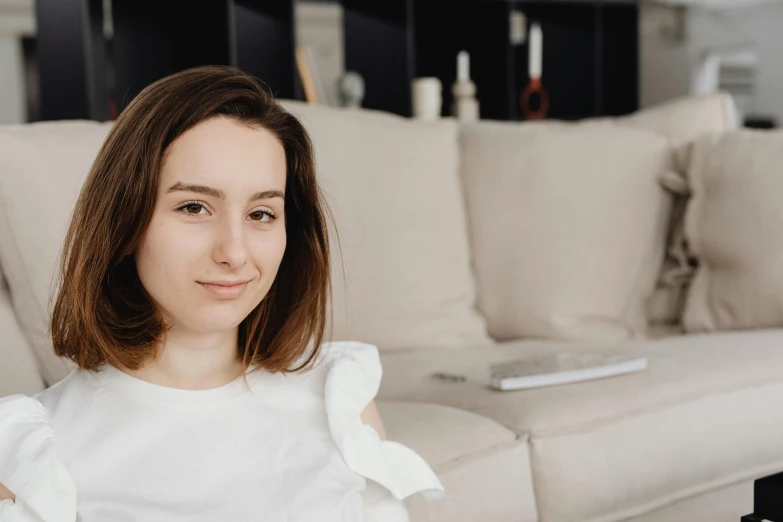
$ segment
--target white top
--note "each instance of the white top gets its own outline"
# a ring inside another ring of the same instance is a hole
[[[36,396],[13,395],[0,400],[0,481],[16,494],[17,501],[0,501],[0,522],[75,522],[105,522],[202,522],[228,521],[345,522],[408,521],[402,499],[421,490],[428,499],[441,496],[444,488],[433,471],[417,453],[399,443],[381,440],[375,430],[362,422],[360,414],[378,392],[382,371],[376,346],[348,341],[323,344],[315,368],[304,374],[276,374],[260,371],[248,376],[249,389],[241,378],[223,386],[207,390],[184,390],[160,386],[135,378],[107,364],[100,372],[79,370]]]

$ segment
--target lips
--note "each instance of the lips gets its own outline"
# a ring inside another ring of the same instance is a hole
[[[244,292],[249,282],[250,281],[213,281],[211,282],[198,282],[201,287],[205,289],[214,296],[221,299],[233,299],[241,296]]]
[[[199,281],[199,283],[204,284],[208,284],[214,286],[223,286],[227,287],[240,285],[249,282],[249,280],[238,280],[236,281],[209,281],[203,282]]]

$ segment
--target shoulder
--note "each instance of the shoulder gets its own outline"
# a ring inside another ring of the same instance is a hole
[[[32,396],[41,403],[46,410],[50,421],[57,428],[62,418],[69,418],[77,411],[82,411],[94,401],[95,396],[105,394],[105,389],[111,386],[95,372],[81,369],[77,369],[61,380],[44,390]]]
[[[397,499],[402,499],[419,491],[442,492],[443,487],[436,475],[423,458],[411,449],[394,441],[383,440],[377,430],[363,421],[362,414],[372,404],[379,390],[382,377],[382,368],[378,348],[372,344],[350,341],[324,343],[317,362],[325,369],[324,398],[329,430],[347,465],[355,472],[382,485]]]
[[[353,420],[357,410],[361,418],[368,419],[368,411],[379,417],[375,408],[374,399],[377,395],[381,384],[383,371],[378,349],[374,344],[352,341],[323,343],[317,364],[325,374],[323,389],[325,406],[330,423],[336,425]],[[379,435],[383,435],[382,422],[378,419],[378,423],[370,425]]]
[[[379,352],[376,345],[355,341],[324,342],[318,357],[318,363],[325,373],[324,392],[325,405],[331,428],[337,429],[356,418],[372,403],[379,390],[382,378],[382,368]]]
[[[54,436],[52,428],[47,419],[47,411],[37,399],[23,395],[11,395],[0,399],[0,481],[16,493],[9,481],[21,468],[21,460],[35,460],[50,446]]]
[[[21,521],[40,519],[27,518],[29,513],[35,513],[48,521],[73,520],[76,512],[76,492],[73,480],[56,453],[54,432],[48,420],[48,412],[41,402],[35,398],[23,395],[12,395],[0,399],[0,481],[16,495],[17,501],[10,508],[16,511],[17,519]]]
[[[31,397],[40,402],[46,410],[52,410],[56,405],[60,397],[68,390],[78,385],[79,381],[84,378],[80,375],[85,373],[77,370],[72,372],[67,376],[44,390]]]
[[[372,397],[378,392],[382,376],[382,368],[378,348],[372,344],[355,341],[333,341],[322,343],[318,348],[316,355],[312,356],[312,345],[295,363],[295,367],[302,367],[308,359],[312,359],[305,371],[300,374],[313,388],[320,395],[332,393],[335,384],[342,384],[354,388],[358,387],[365,388],[370,387]]]
[[[376,363],[380,366],[380,359],[377,346],[373,344],[357,341],[331,341],[324,342],[320,345],[313,364],[313,369],[318,368],[325,369],[329,368],[339,361],[348,358],[359,358],[372,364]],[[296,364],[302,363],[310,357],[313,349],[312,344],[305,353],[300,358]]]
[[[372,344],[355,341],[335,341],[322,344],[317,359],[317,364],[321,365],[329,374],[336,371],[342,374],[349,374],[355,377],[362,376],[368,377],[370,382],[379,385],[382,378],[382,366],[378,347]]]
[[[25,432],[34,431],[39,428],[48,426],[46,411],[41,402],[35,398],[25,395],[17,394],[0,398],[0,436],[4,436],[0,445],[0,451],[7,446],[10,437],[16,437]]]

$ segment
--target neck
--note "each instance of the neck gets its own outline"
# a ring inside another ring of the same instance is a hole
[[[175,388],[191,390],[199,390],[215,388],[230,383],[242,374],[242,363],[238,355],[237,335],[239,329],[207,333],[190,330],[176,326],[166,333],[164,341],[158,346],[156,357],[138,370],[120,369],[125,373],[154,384]]]

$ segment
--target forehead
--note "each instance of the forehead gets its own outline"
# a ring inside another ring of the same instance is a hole
[[[218,117],[201,122],[178,137],[170,146],[165,157],[161,172],[161,187],[164,191],[172,184],[178,182],[213,184],[230,191],[232,187],[247,186],[249,190],[278,188],[284,190],[286,170],[285,152],[282,145],[276,136],[264,128],[243,125],[227,118]]]

